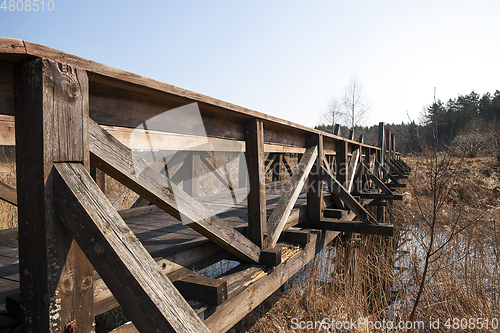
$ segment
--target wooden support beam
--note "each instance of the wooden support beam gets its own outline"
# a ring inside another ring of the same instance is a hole
[[[236,273],[226,277],[227,280],[237,281],[232,287],[228,284],[229,293],[228,294],[229,300],[211,311],[209,316],[205,319],[205,323],[212,332],[224,333],[230,329],[250,311],[256,307],[280,287],[286,281],[291,277],[307,263],[340,233],[333,231],[320,231],[314,230],[310,241],[306,246],[289,257],[283,258],[282,263],[271,270],[250,265],[243,267]],[[231,289],[235,289],[232,294]]]
[[[395,177],[398,178],[407,178],[407,177],[402,170],[401,170],[396,166],[392,163],[390,161],[386,160],[385,163],[396,173]]]
[[[322,167],[321,175],[323,179],[327,184],[330,190],[330,192],[334,192],[344,203],[344,204],[356,214],[356,216],[366,223],[377,223],[374,217],[346,190],[336,178],[323,167]]]
[[[312,135],[307,138],[308,151],[312,147],[317,147],[317,148],[314,154],[316,157],[308,176],[307,181],[307,199],[308,219],[314,220],[321,219],[323,206],[323,184],[320,175],[320,169],[323,164],[323,158],[324,154],[323,149],[323,135]],[[275,240],[279,238],[277,236]]]
[[[378,146],[382,150],[380,150],[378,155],[377,156],[377,161],[383,168],[383,166],[385,159],[386,144],[385,135],[385,129],[384,122],[380,122],[379,125],[378,142]]]
[[[192,197],[197,197],[199,194],[199,178],[198,178],[200,171],[201,164],[200,163],[200,157],[199,153],[195,152],[191,152],[184,161],[183,169],[184,173],[183,182],[183,190]]]
[[[402,195],[393,194],[377,193],[360,193],[362,194],[358,194],[358,196],[364,199],[372,199],[381,200],[379,199],[388,200],[402,200]]]
[[[20,290],[22,307],[24,311],[22,322],[24,332],[54,332],[76,319],[80,331],[87,332],[93,331],[94,317],[92,274],[93,268],[77,244],[57,217],[54,210],[53,175],[53,162],[68,161],[81,163],[88,171],[89,167],[88,139],[89,89],[87,73],[83,70],[44,59],[17,62],[14,66],[14,100],[16,120],[16,159],[18,214]]]
[[[276,159],[276,154],[274,153],[269,153],[264,163],[265,165],[265,172],[263,173],[267,174],[271,169],[271,167],[274,163],[275,157]]]
[[[100,190],[80,164],[59,163],[55,165],[54,186],[56,196],[54,201],[56,212],[96,269],[136,327],[142,332],[209,332],[206,327],[164,274]]]
[[[219,279],[214,279],[190,274],[187,276],[175,281],[174,285],[185,299],[204,303],[205,304],[216,306],[224,303],[227,299],[227,285],[226,281]]]
[[[297,166],[297,170],[289,183],[289,187],[282,195],[271,215],[268,222],[268,233],[269,237],[268,244],[270,248],[275,246],[301,191],[305,184],[311,170],[318,159],[318,148],[316,146],[308,149]]]
[[[401,183],[397,180],[397,178],[392,175],[383,165],[378,162],[376,162],[376,164],[379,169],[385,177],[382,177],[385,179],[386,177],[393,182],[390,183],[385,184],[388,186],[393,186],[391,185],[396,184],[398,187]]]
[[[105,173],[100,170],[94,166],[92,165],[91,164],[90,171],[91,177],[93,178],[96,183],[103,193],[106,193],[106,186],[105,177]]]
[[[283,176],[284,169],[283,154],[276,154],[271,166],[272,174],[272,182],[277,182],[282,180]]]
[[[280,264],[281,262],[281,245],[280,247],[279,245],[272,248],[270,247],[267,248],[262,250],[261,252],[259,264],[269,266],[276,266]]]
[[[300,244],[300,245],[304,246],[310,242],[311,240],[311,234],[310,230],[297,230],[287,229],[289,230],[285,230],[281,233],[279,241],[283,242],[296,243]]]
[[[341,136],[341,125],[339,124],[335,124],[334,131],[333,129],[333,134],[337,136]]]
[[[356,148],[352,153],[351,159],[349,162],[347,174],[348,174],[346,190],[350,193],[353,191],[354,183],[355,183],[355,179],[359,165],[360,157],[360,148]]]
[[[248,171],[247,167],[246,156],[244,152],[241,152],[239,155],[238,168],[239,166],[238,173],[238,188],[246,188],[248,185]]]
[[[370,171],[369,168],[362,164],[362,167],[364,171],[367,175],[369,179],[371,179],[380,190],[382,190],[382,192],[388,195],[393,195],[394,193],[388,188],[384,182],[380,180],[377,176]]]
[[[266,236],[267,232],[266,200],[265,185],[264,156],[264,131],[262,119],[250,119],[245,122],[245,130],[246,152],[248,172],[250,190],[247,197],[248,207],[248,238],[261,249],[266,248],[268,240]]]
[[[17,192],[16,188],[10,186],[0,181],[0,199],[1,199],[13,205],[17,206]]]
[[[321,221],[309,221],[310,223],[308,227],[327,230],[338,231],[352,233],[367,234],[376,235],[393,236],[393,226],[385,224],[367,224],[362,222],[344,221],[340,221],[325,219]]]
[[[210,154],[206,152],[201,152],[200,155],[201,160],[205,165],[216,177],[223,185],[226,189],[232,191],[233,193],[234,188],[232,184],[230,179],[229,174],[223,175],[220,169],[216,166],[212,156],[210,156]],[[212,163],[211,163],[206,159],[208,158],[212,159]]]
[[[260,249],[247,238],[216,216],[212,216],[211,212],[195,199],[191,197],[175,185],[170,182],[168,178],[150,167],[143,159],[136,155],[110,135],[91,119],[89,124],[90,132],[90,148],[92,163],[123,184],[142,196],[174,217],[200,233],[228,251],[240,258],[247,261],[258,262]]]
[[[284,165],[290,177],[294,176],[292,175],[294,174],[292,169],[290,165],[289,157],[285,156],[282,157],[284,157],[283,159]]]
[[[341,219],[345,218],[348,214],[348,210],[342,209],[334,209],[326,208],[324,212],[324,217],[327,218],[332,218]]]

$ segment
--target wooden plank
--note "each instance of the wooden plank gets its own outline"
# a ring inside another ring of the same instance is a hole
[[[276,154],[276,157],[275,157],[271,166],[272,172],[272,182],[277,182],[283,180],[284,166],[283,158],[283,154]]]
[[[92,267],[84,255],[55,214],[53,205],[52,174],[53,161],[76,161],[89,168],[88,147],[88,133],[87,124],[89,111],[88,98],[89,93],[88,80],[85,71],[62,64],[43,59],[36,59],[15,63],[14,69],[16,128],[16,148],[18,204],[19,246],[19,262],[21,299],[25,312],[23,319],[24,330],[31,332],[48,332],[64,326],[69,322],[76,319],[82,331],[92,331],[94,319],[92,277]]]
[[[235,280],[240,282],[241,288],[237,288],[232,296],[228,295],[230,300],[215,308],[213,312],[205,319],[205,323],[212,332],[218,332],[223,333],[227,331],[232,327],[248,313],[268,297],[306,264],[320,251],[336,237],[340,234],[334,231],[314,231],[310,242],[302,249],[296,251],[290,256],[285,258],[282,263],[271,270],[266,269],[249,265],[246,269],[241,269],[233,276],[227,276],[228,282],[228,289],[230,289],[229,280]]]
[[[96,269],[135,325],[142,332],[209,332],[205,326],[157,265],[87,173],[80,164],[59,163],[54,166],[57,172],[54,176],[55,206],[58,215],[94,265]]]
[[[202,152],[200,156],[201,160],[223,185],[226,189],[231,191],[232,193],[234,189],[228,174],[227,175],[223,175],[219,168],[216,167],[215,162],[215,161],[212,156],[205,152]],[[212,163],[211,163],[206,159],[208,158],[212,159]],[[232,195],[234,198],[234,193]]]
[[[281,245],[280,247],[279,245],[272,248],[271,247],[261,250],[261,254],[259,264],[269,266],[276,266],[280,264],[282,260],[281,255]]]
[[[270,217],[268,223],[268,231],[269,239],[268,244],[270,248],[275,246],[286,223],[290,214],[301,191],[304,186],[314,164],[317,160],[318,154],[318,146],[310,147],[303,156],[297,167],[297,171],[289,182],[289,187],[281,197]]]
[[[370,171],[369,168],[362,164],[362,167],[364,171],[367,175],[369,179],[371,179],[380,190],[382,190],[382,192],[389,195],[393,195],[394,194],[386,185],[386,184]]]
[[[227,300],[227,284],[225,280],[215,279],[193,275],[189,275],[174,282],[174,285],[181,294],[188,300],[192,300],[210,305],[214,305],[216,306],[221,304]]]
[[[316,146],[317,148],[316,158],[309,173],[307,181],[307,197],[308,219],[315,220],[320,220],[322,216],[323,202],[323,183],[319,171],[323,163],[323,135],[310,135],[307,139],[308,148]],[[277,234],[276,241],[279,236]]]
[[[402,195],[393,194],[379,193],[362,193],[357,195],[360,197],[366,199],[374,199],[381,200],[379,199],[388,200],[402,200]]]
[[[3,115],[7,115],[14,116],[14,97],[13,74],[13,68],[11,63],[3,62],[0,61],[0,113]],[[12,134],[9,138],[12,143],[14,143],[14,138]],[[0,137],[0,140],[4,142],[3,138]],[[3,125],[1,129],[4,130]],[[0,46],[1,49],[1,43]]]
[[[17,190],[1,181],[0,182],[0,199],[1,199],[13,205],[17,206]]]
[[[362,222],[344,221],[340,221],[325,219],[321,221],[308,221],[308,227],[313,228],[336,231],[351,233],[367,234],[374,235],[393,236],[393,225],[381,224],[367,224]]]
[[[264,131],[262,119],[250,119],[245,124],[245,137],[247,150],[246,154],[250,189],[247,197],[248,207],[248,238],[262,249],[267,247],[268,241],[266,236],[268,231],[267,227],[266,204],[265,182],[264,159],[264,153],[263,149],[264,139]]]
[[[289,230],[285,230],[281,233],[279,241],[281,242],[298,243],[303,246],[307,244],[311,241],[311,232],[308,230],[297,230],[287,229]]]
[[[336,178],[323,167],[321,172],[323,179],[327,184],[331,192],[336,193],[348,208],[352,210],[356,215],[359,218],[366,223],[377,223],[374,217],[346,190]]]
[[[352,154],[351,158],[349,162],[347,174],[348,174],[346,190],[350,193],[354,190],[353,189],[358,168],[360,159],[360,148],[356,148],[352,153]]]
[[[92,163],[105,172],[174,217],[208,238],[220,246],[244,260],[258,262],[260,249],[247,238],[216,216],[212,216],[210,211],[175,185],[170,182],[168,178],[150,167],[144,160],[134,154],[110,135],[105,132],[98,124],[90,120],[90,131],[91,137],[90,148]],[[139,175],[136,170],[143,170]]]

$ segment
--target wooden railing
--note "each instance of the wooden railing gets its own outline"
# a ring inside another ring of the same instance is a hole
[[[0,38],[0,118],[1,145],[16,145],[17,190],[6,186],[0,187],[0,198],[18,206],[19,254],[21,297],[23,329],[27,332],[62,332],[66,324],[76,321],[80,333],[93,331],[94,316],[120,304],[140,332],[188,332],[225,331],[275,290],[341,232],[392,235],[392,226],[385,224],[385,207],[388,201],[401,198],[392,191],[403,185],[397,179],[405,178],[410,170],[395,150],[395,137],[380,124],[378,148],[348,137],[323,132],[67,54],[39,45],[15,39]],[[151,209],[146,203],[153,204],[206,237],[213,242],[189,250],[191,257],[178,264],[168,258],[157,258],[157,263],[132,233],[120,214],[112,207],[102,190],[104,172],[141,196],[134,209]],[[248,284],[255,292],[249,297],[243,289],[229,301],[218,306],[211,315],[202,320],[172,283],[176,279],[171,275],[196,262],[219,257],[220,251],[226,251],[239,261],[257,265],[252,268],[275,266],[275,271],[266,275],[266,284]],[[248,186],[248,228],[237,230],[209,211],[196,198],[196,183],[183,182],[182,189],[175,177],[153,168],[131,149],[149,149],[154,141],[155,149],[184,152],[175,155],[185,172],[190,173],[202,162],[232,191]],[[239,177],[238,184],[231,183],[216,169],[205,151],[245,152],[239,167],[248,169],[248,177]],[[152,130],[140,126],[161,113],[193,103],[197,105],[206,136],[195,134],[195,120],[180,117],[170,119],[170,126]],[[268,219],[266,213],[266,172],[274,170],[273,181],[281,181],[280,173],[291,174],[285,191]],[[278,241],[285,238],[304,243],[299,256],[282,258]],[[307,206],[294,210],[297,199],[306,185]],[[286,154],[298,154],[299,162],[293,167]],[[133,131],[147,135],[148,141],[134,139]],[[317,238],[307,230],[316,228],[324,232]],[[290,226],[302,226],[304,231],[286,231]],[[237,303],[248,305],[230,315]],[[93,280],[93,268],[103,280]],[[330,216],[343,210],[340,220]],[[249,306],[245,297],[253,298]],[[376,213],[369,207],[376,206]]]

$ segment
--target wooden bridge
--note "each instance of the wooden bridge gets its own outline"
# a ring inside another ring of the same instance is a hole
[[[6,326],[19,319],[25,332],[94,332],[94,317],[120,305],[132,323],[117,329],[122,332],[225,332],[281,286],[337,236],[352,237],[353,233],[392,235],[392,226],[385,223],[385,206],[402,197],[394,193],[410,170],[395,150],[395,137],[380,124],[378,148],[365,144],[362,136],[357,140],[341,137],[339,127],[331,134],[316,130],[35,44],[16,39],[0,38],[0,145],[15,145],[17,189],[0,183],[0,198],[18,206],[18,228],[0,231],[0,324]],[[104,194],[107,174],[140,196],[132,208],[117,211]],[[226,190],[218,194],[200,194],[199,170],[201,165],[212,173]],[[225,259],[237,261],[238,265],[216,278],[201,277],[193,272]],[[216,163],[216,152],[232,153],[238,166],[234,177]],[[163,151],[173,153],[158,160],[146,158],[147,153],[155,154]],[[165,113],[170,118],[162,123]]]

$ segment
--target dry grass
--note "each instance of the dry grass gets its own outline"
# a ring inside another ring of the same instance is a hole
[[[354,255],[346,256],[349,247],[338,243],[331,246],[296,275],[286,286],[286,291],[275,294],[234,327],[231,332],[294,332],[302,330],[292,330],[291,319],[313,321],[328,318],[336,321],[363,318],[370,320],[408,320],[422,274],[422,255],[425,243],[421,214],[416,203],[417,196],[424,210],[429,207],[432,199],[425,173],[421,166],[422,159],[417,157],[409,161],[414,171],[409,180],[403,202],[398,202],[388,211],[388,218],[398,227],[399,233],[392,239],[385,239],[374,236],[365,237],[361,246]],[[471,226],[462,232],[458,232],[449,243],[434,256],[416,314],[416,320],[423,320],[427,326],[429,320],[440,319],[441,325],[440,331],[447,331],[442,324],[449,318],[500,318],[500,254],[499,250],[500,232],[500,165],[494,158],[477,158],[453,162],[454,178],[447,198],[439,213],[440,235],[447,235],[454,219],[460,218],[459,224]],[[491,327],[480,331],[494,331]]]

